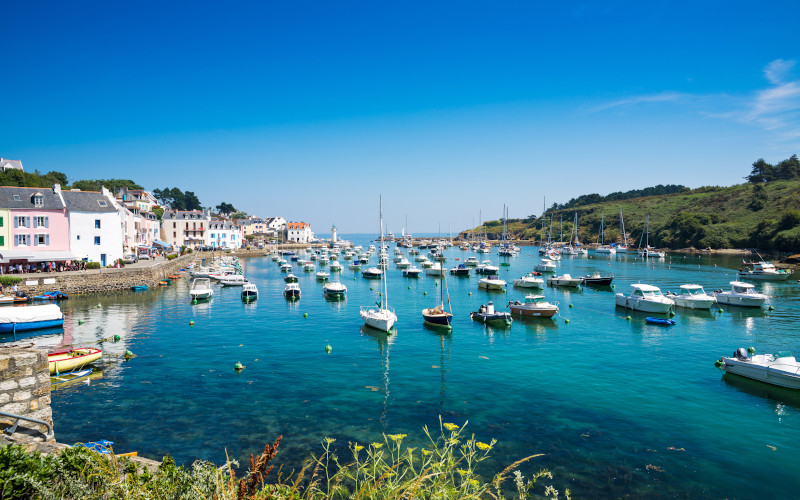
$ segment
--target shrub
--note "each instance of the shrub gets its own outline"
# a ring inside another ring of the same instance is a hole
[[[100,269],[101,266],[99,262],[91,261],[89,261],[85,263],[85,269]]]
[[[0,277],[0,283],[4,286],[12,286],[19,283],[23,280],[23,278],[15,276],[3,275],[1,276]]]
[[[178,254],[174,253],[169,253],[171,254],[165,254],[165,258],[168,260],[172,260],[178,257]]]

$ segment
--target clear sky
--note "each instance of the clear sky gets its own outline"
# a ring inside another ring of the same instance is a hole
[[[799,2],[692,1],[688,2],[471,2],[293,1],[223,2],[0,1],[0,157],[22,160],[27,170],[64,171],[71,179],[129,177],[149,189],[175,186],[195,192],[205,206],[226,201],[249,213],[310,222],[315,232],[327,232],[333,222],[344,233],[377,231],[378,193],[382,193],[387,228],[399,234],[407,217],[411,232],[459,231],[479,220],[500,218],[504,202],[512,218],[541,213],[544,196],[548,205],[583,194],[613,192],[671,183],[691,186],[739,184],[759,156],[773,163],[800,152],[800,79]]]

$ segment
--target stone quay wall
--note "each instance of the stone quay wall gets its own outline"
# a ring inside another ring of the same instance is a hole
[[[47,352],[43,350],[26,348],[0,348],[0,411],[42,420],[53,424],[51,406],[51,391]],[[43,439],[46,433],[46,428],[42,425],[21,420],[16,434],[24,435]],[[14,420],[0,415],[0,428],[5,428],[13,424]]]

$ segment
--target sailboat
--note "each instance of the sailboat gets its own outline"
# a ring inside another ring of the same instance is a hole
[[[647,214],[646,219],[646,223],[645,230],[642,236],[645,237],[646,235],[645,246],[643,249],[641,246],[641,239],[640,237],[639,251],[639,255],[645,258],[661,258],[665,257],[665,253],[657,251],[652,247],[649,246],[649,214]]]
[[[601,228],[599,237],[600,239],[600,246],[596,250],[597,253],[606,254],[615,254],[616,250],[612,247],[604,244],[604,214],[601,214]]]
[[[397,319],[395,312],[388,306],[387,285],[387,273],[381,272],[382,290],[380,301],[376,303],[376,306],[361,306],[360,315],[366,325],[386,332],[390,331]],[[379,198],[380,245],[383,249],[384,241],[382,215],[382,198]]]
[[[623,253],[628,251],[627,236],[625,230],[624,221],[622,211],[620,207],[620,222],[621,232],[623,240],[623,244],[618,244],[616,247],[617,252],[623,252]]]
[[[440,304],[432,308],[427,308],[422,310],[422,314],[425,322],[440,327],[450,329],[450,323],[452,319],[452,309],[449,298],[449,290],[448,293],[448,305],[450,309],[450,312],[445,311],[443,298],[444,296],[446,285],[446,277],[444,273],[444,267],[440,262],[439,266],[440,274],[440,278],[442,281],[442,286],[440,286]]]

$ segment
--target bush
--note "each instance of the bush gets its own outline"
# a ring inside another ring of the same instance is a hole
[[[91,261],[89,261],[85,263],[85,269],[100,269],[101,266],[99,262]]]
[[[165,258],[168,260],[172,260],[178,257],[178,254],[174,253],[169,253],[171,254],[165,254]]]
[[[23,278],[15,276],[3,275],[1,276],[0,277],[0,283],[4,286],[12,286],[19,283],[23,280]]]

